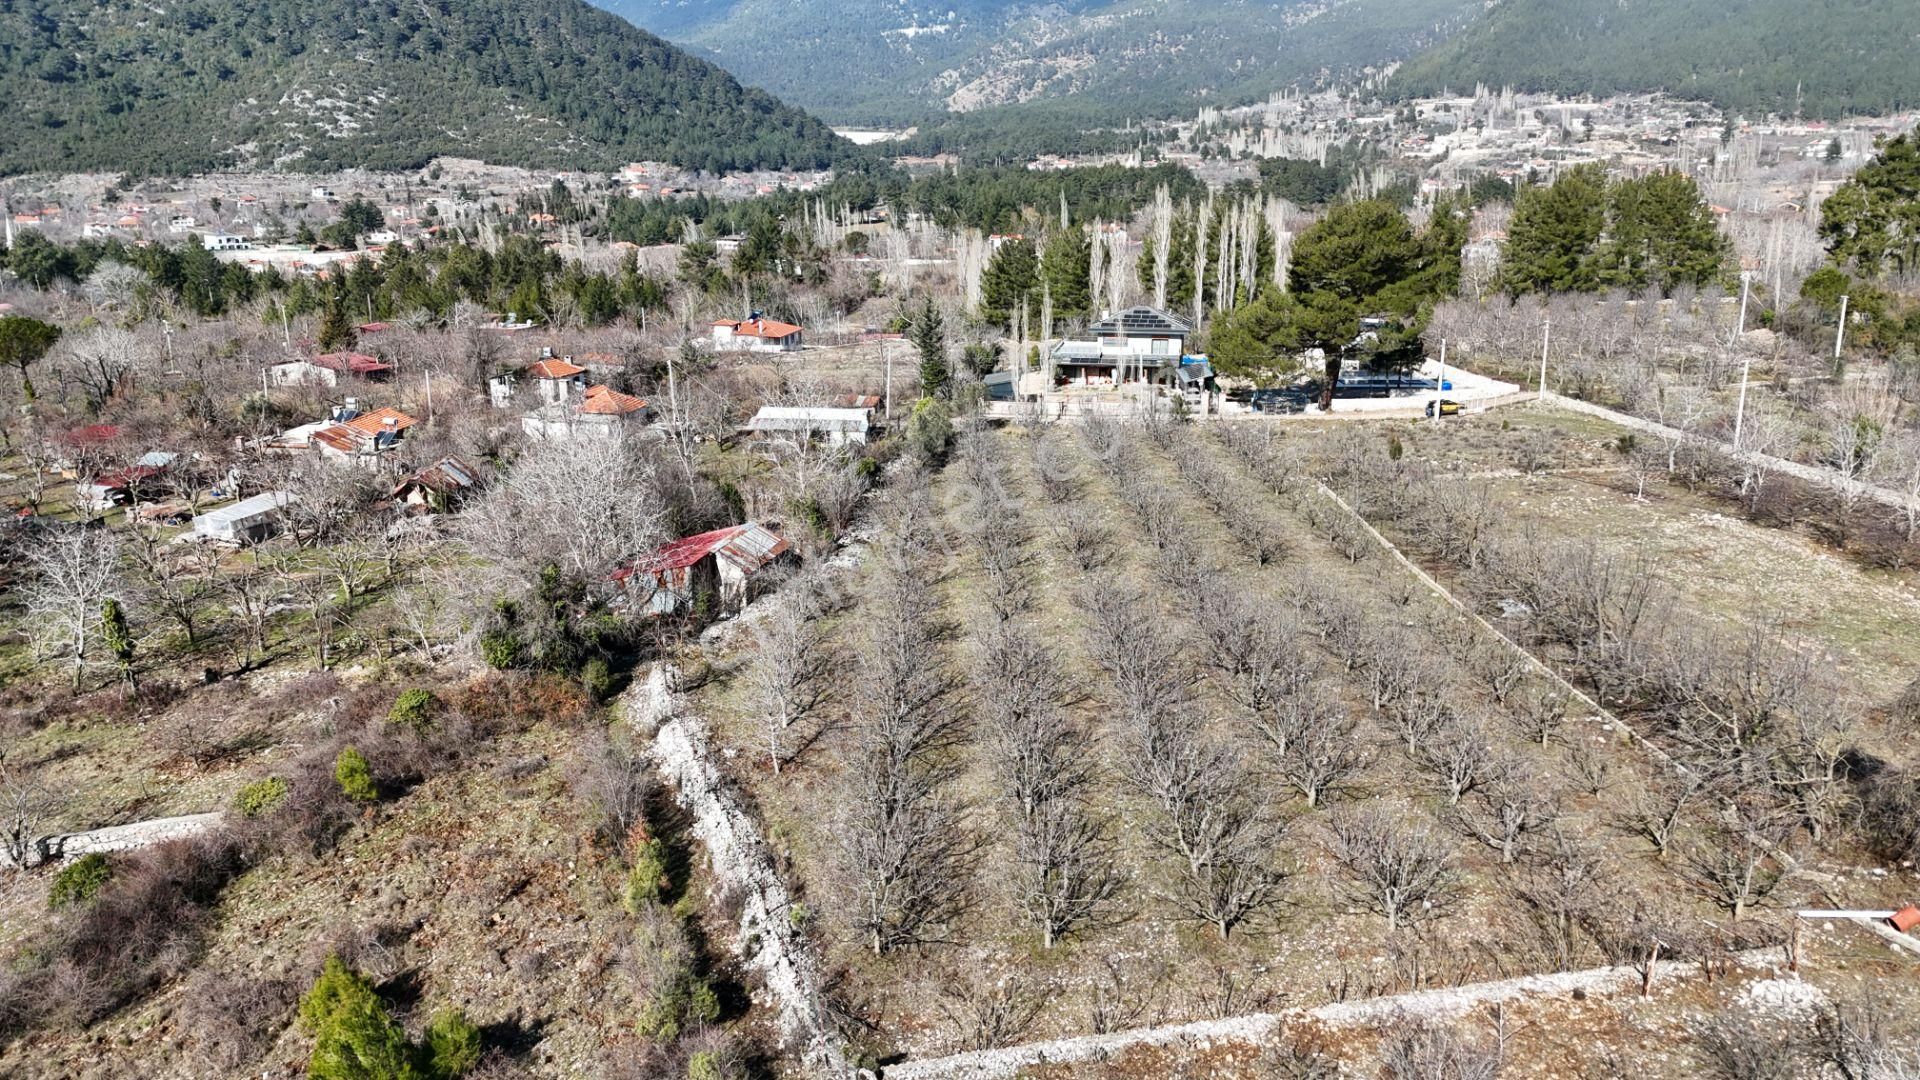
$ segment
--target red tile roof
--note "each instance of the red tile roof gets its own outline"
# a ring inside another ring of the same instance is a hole
[[[311,362],[318,367],[355,374],[370,374],[391,371],[392,366],[371,355],[354,352],[340,352],[317,355]]]
[[[566,379],[583,373],[588,369],[560,359],[544,359],[529,365],[526,371],[531,377],[546,379]]]
[[[737,336],[759,338],[766,340],[778,340],[802,331],[801,326],[770,319],[756,320],[715,320],[714,327],[730,327]]]
[[[417,421],[411,416],[391,407],[385,407],[362,415],[337,426],[347,428],[364,436],[371,437],[388,430],[403,430],[414,425]],[[390,425],[386,423],[390,418],[395,422]]]
[[[600,415],[626,415],[646,409],[648,405],[646,400],[616,391],[603,384],[598,384],[588,388],[580,406],[581,413]]]
[[[1911,933],[1916,926],[1920,926],[1920,908],[1913,905],[1908,905],[1895,913],[1889,920],[1893,927],[1903,933]]]

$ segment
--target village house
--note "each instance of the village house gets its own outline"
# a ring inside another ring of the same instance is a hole
[[[118,505],[136,502],[141,496],[151,494],[178,459],[178,453],[155,450],[144,455],[129,466],[100,474],[86,482],[76,485],[76,503],[90,511],[102,511]]]
[[[830,446],[864,445],[875,433],[872,407],[850,408],[765,406],[740,430],[750,437],[763,441],[777,441],[803,445],[820,442]]]
[[[275,386],[306,385],[335,386],[343,374],[374,381],[384,381],[392,374],[393,366],[371,355],[355,352],[337,352],[318,355],[310,359],[294,359],[272,365],[267,369],[270,382]]]
[[[443,513],[455,510],[478,486],[478,475],[472,468],[456,457],[449,456],[406,477],[395,486],[390,497],[411,511],[420,512]]]
[[[356,412],[351,403],[336,412],[333,422],[312,432],[308,441],[325,459],[358,464],[370,463],[391,450],[400,442],[406,430],[417,423],[415,418],[389,406],[363,414]]]
[[[638,605],[648,614],[668,615],[687,610],[706,610],[711,613],[738,611],[751,599],[756,578],[772,565],[792,558],[789,542],[759,523],[749,522],[688,537],[670,543],[615,574],[616,580],[626,586]]]
[[[803,328],[798,325],[767,319],[755,313],[746,320],[718,320],[712,324],[712,345],[718,351],[797,351],[802,348]]]
[[[647,400],[617,391],[604,384],[597,384],[586,388],[578,398],[548,403],[522,418],[522,428],[530,437],[552,440],[606,438],[644,426],[653,419],[654,411]]]

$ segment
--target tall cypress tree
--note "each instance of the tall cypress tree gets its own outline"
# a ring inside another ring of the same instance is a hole
[[[951,374],[947,359],[944,323],[944,318],[930,293],[925,296],[911,319],[907,336],[921,355],[919,370],[923,396],[930,397],[943,396],[949,385]]]

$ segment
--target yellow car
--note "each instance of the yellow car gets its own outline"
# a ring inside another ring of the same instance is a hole
[[[1449,399],[1441,399],[1438,403],[1439,411],[1441,416],[1451,416],[1460,414],[1463,410],[1463,406],[1459,402]],[[1432,418],[1435,414],[1435,401],[1429,400],[1426,406],[1425,415]]]

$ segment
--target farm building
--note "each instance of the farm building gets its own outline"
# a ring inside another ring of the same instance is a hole
[[[760,409],[742,430],[751,436],[767,439],[780,439],[800,443],[821,441],[833,446],[864,444],[869,441],[874,427],[872,408],[832,408],[768,406]]]
[[[194,519],[194,534],[200,538],[238,544],[257,543],[274,535],[279,529],[283,508],[297,500],[293,494],[283,491],[273,491],[260,494],[224,507],[205,512]]]
[[[477,475],[473,469],[456,457],[449,456],[403,479],[392,491],[391,497],[410,509],[417,508],[430,512],[445,512],[457,507],[477,487]]]
[[[697,606],[705,596],[716,600],[721,610],[736,610],[747,602],[756,575],[790,555],[790,542],[757,523],[751,522],[676,540],[616,574],[616,578],[637,593],[650,592],[643,602],[648,613],[666,615]]]

